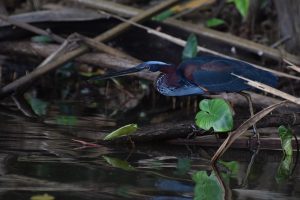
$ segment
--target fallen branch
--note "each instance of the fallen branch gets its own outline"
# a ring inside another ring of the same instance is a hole
[[[61,57],[57,58],[57,59],[41,68],[36,69],[29,74],[22,77],[7,85],[0,89],[0,98],[5,97],[15,91],[19,87],[27,83],[36,79],[42,75],[50,71],[55,69],[61,65],[71,60],[88,51],[88,47],[84,46],[79,47],[65,54]],[[153,16],[163,10],[173,5],[180,0],[168,0],[144,12],[137,16],[132,18],[131,21],[136,22],[140,22]],[[96,41],[101,42],[107,41],[127,30],[131,25],[127,23],[123,23],[109,30],[94,38]]]
[[[260,56],[264,55],[267,57],[281,61],[283,57],[284,58],[296,64],[300,64],[300,60],[297,56],[290,54],[286,52],[283,54],[280,50],[276,49],[241,38],[230,34],[217,31],[197,25],[191,24],[191,23],[173,19],[167,19],[162,23],[185,30],[187,32],[194,33],[199,36],[213,40],[222,42],[234,47],[245,49],[256,54]],[[100,9],[108,12],[117,14],[121,16],[130,17],[135,16],[143,12],[142,10],[128,6],[127,6],[110,1],[104,0],[99,0],[95,1],[89,0],[71,0],[77,2],[84,5],[94,9]]]
[[[0,54],[7,54],[22,55],[40,58],[44,58],[47,57],[58,49],[60,45],[54,44],[44,44],[24,41],[22,42],[0,42]],[[107,68],[115,70],[119,70],[129,68],[140,63],[141,62],[135,59],[131,59],[131,57],[119,57],[111,55],[106,53],[101,53],[91,52],[83,55],[75,59],[75,61],[96,66],[100,66],[104,68]],[[154,81],[158,74],[149,73],[145,72],[140,72],[135,74],[138,77],[149,80]]]

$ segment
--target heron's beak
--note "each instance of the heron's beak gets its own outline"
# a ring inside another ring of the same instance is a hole
[[[143,69],[135,67],[128,69],[117,72],[113,72],[106,75],[96,76],[93,77],[88,80],[89,81],[102,80],[116,77],[123,76],[124,76],[128,74],[135,73],[143,70]]]

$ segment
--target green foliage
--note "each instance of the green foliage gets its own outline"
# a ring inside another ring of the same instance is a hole
[[[111,140],[122,137],[123,136],[129,135],[135,132],[136,132],[137,128],[138,128],[137,124],[129,124],[127,125],[126,125],[112,132],[106,136],[105,137],[103,140]]]
[[[42,194],[44,195],[35,195],[30,198],[30,200],[54,200],[55,198],[56,197],[46,194]]]
[[[118,168],[122,169],[126,171],[132,171],[136,169],[127,162],[127,161],[116,158],[111,157],[107,156],[103,156],[104,160],[112,166]]]
[[[225,24],[225,21],[221,19],[217,18],[210,18],[212,19],[208,19],[206,22],[206,26],[209,27],[215,27],[220,25]]]
[[[292,131],[290,128],[286,128],[285,126],[280,126],[278,129],[279,134],[281,141],[282,148],[286,156],[292,156],[293,150],[292,144],[292,140],[293,136]]]
[[[51,37],[42,35],[37,35],[39,36],[35,36],[31,37],[31,41],[33,42],[40,43],[49,43],[53,41]]]
[[[187,42],[182,53],[182,59],[187,59],[195,57],[197,54],[197,48],[198,44],[196,35],[194,34],[190,34],[187,40]]]
[[[167,10],[153,17],[152,20],[161,21],[163,21],[168,18],[174,14],[174,11],[170,9],[168,10]]]
[[[245,20],[246,16],[247,17],[249,9],[250,1],[251,0],[229,0],[226,2],[230,3],[234,3],[236,8]]]
[[[205,99],[200,102],[199,106],[201,111],[198,112],[195,118],[196,125],[200,128],[205,129],[203,130],[208,130],[212,127],[215,132],[226,132],[232,130],[233,126],[233,114],[230,105],[223,99],[213,99],[211,100]]]
[[[277,170],[277,172],[275,178],[275,179],[277,183],[281,183],[288,179],[290,176],[292,169],[293,157],[291,156],[284,156],[284,157],[281,162]]]
[[[238,162],[236,161],[232,161],[228,162],[222,161],[220,160],[219,162],[227,168],[230,172],[230,177],[237,177],[239,170],[240,166]]]
[[[57,124],[67,126],[72,126],[77,125],[78,121],[77,117],[72,115],[59,115],[61,116],[57,116],[56,119]]]
[[[278,168],[277,173],[275,177],[277,183],[280,183],[288,179],[290,175],[292,170],[293,156],[292,138],[293,138],[292,130],[289,128],[284,127],[283,125],[278,128],[278,130],[281,141],[282,148],[284,153],[283,158]]]
[[[42,100],[32,96],[33,95],[31,95],[27,93],[25,96],[26,99],[30,105],[35,114],[37,114],[39,116],[46,115],[48,106],[50,104],[47,102]]]
[[[197,171],[192,177],[195,183],[196,183],[194,191],[194,199],[197,200],[219,200],[223,199],[223,193],[224,193],[216,177],[213,173],[209,176],[208,175],[206,171]]]

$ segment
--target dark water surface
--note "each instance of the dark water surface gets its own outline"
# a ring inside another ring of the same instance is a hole
[[[101,146],[93,148],[82,148],[81,144],[72,141],[78,133],[82,134],[100,130],[96,127],[81,127],[69,125],[61,126],[37,122],[12,113],[0,111],[0,199],[11,200],[23,199],[28,200],[33,196],[47,194],[53,196],[56,200],[63,199],[153,199],[160,200],[169,199],[182,200],[195,198],[200,199],[221,199],[224,194],[227,199],[300,199],[299,166],[288,180],[279,180],[278,171],[282,155],[281,151],[260,151],[256,157],[248,176],[247,171],[252,154],[250,151],[232,150],[226,153],[222,159],[227,162],[218,163],[218,171],[213,172],[209,162],[216,149],[205,149],[195,146],[179,146],[167,144],[149,144],[137,145],[134,150],[129,146]],[[196,182],[196,173],[201,174],[207,174],[208,182],[203,181],[204,177]],[[223,185],[218,182],[217,173],[221,174]],[[232,160],[230,167],[225,167]]]

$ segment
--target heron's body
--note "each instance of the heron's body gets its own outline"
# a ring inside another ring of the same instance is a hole
[[[213,56],[201,56],[182,62],[173,73],[162,73],[155,82],[156,89],[165,96],[180,96],[226,92],[239,92],[245,90],[250,90],[251,86],[247,85],[244,80],[232,75],[232,73],[253,80],[275,87],[277,84],[277,78],[270,73],[256,68],[246,63],[239,61]]]
[[[251,89],[251,87],[245,83],[245,81],[231,74],[234,74],[275,87],[277,84],[277,78],[272,74],[254,67],[244,62],[215,56],[202,56],[184,61],[177,67],[173,65],[157,61],[150,61],[142,63],[130,69],[100,77],[93,77],[92,79],[104,79],[123,75],[144,70],[148,70],[152,72],[160,71],[161,72],[160,76],[156,79],[155,84],[156,89],[162,94],[168,96],[177,96],[198,95],[211,93],[230,92],[238,92]]]

